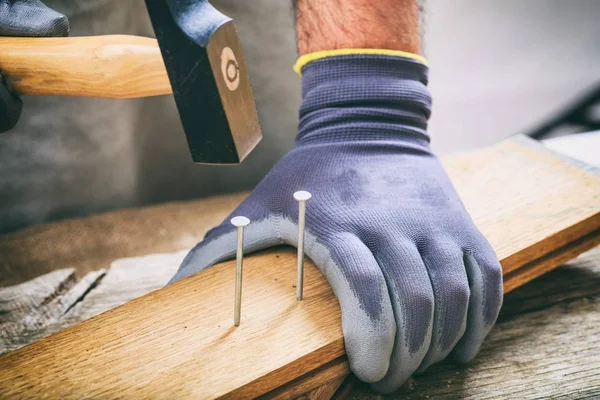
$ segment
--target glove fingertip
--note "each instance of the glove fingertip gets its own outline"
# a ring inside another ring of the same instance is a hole
[[[47,6],[40,2],[38,7],[31,14],[31,24],[36,27],[32,33],[36,32],[35,36],[58,37],[64,37],[69,35],[70,27],[70,23],[67,16]]]
[[[353,372],[361,381],[369,383],[377,382],[384,378],[389,368],[390,358],[393,346],[393,336],[388,331],[379,333],[372,333],[368,335],[368,346],[365,346],[365,337],[364,332],[357,332],[356,334],[346,333],[344,335],[346,347],[349,359],[350,367]]]
[[[466,253],[464,259],[472,294],[469,306],[467,321],[467,330],[452,352],[452,358],[457,362],[463,364],[472,360],[478,353],[485,338],[492,328],[495,322],[502,304],[502,269],[494,253]],[[485,249],[482,245],[479,250]]]
[[[452,353],[452,358],[456,363],[461,364],[466,364],[473,360],[479,352],[482,343],[482,339],[481,341],[477,341],[475,345],[471,344],[467,344],[466,342],[458,344]]]
[[[69,36],[70,28],[70,24],[68,18],[64,15],[58,13],[49,23],[50,30],[49,31],[49,36],[58,37],[64,37]]]

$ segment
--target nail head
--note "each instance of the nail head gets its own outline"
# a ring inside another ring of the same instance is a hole
[[[312,196],[310,192],[306,191],[298,191],[293,194],[295,200],[300,201],[304,201],[309,200]]]
[[[250,222],[250,221],[247,217],[241,216],[237,216],[235,217],[234,217],[230,220],[231,224],[237,227],[243,227],[247,226]]]

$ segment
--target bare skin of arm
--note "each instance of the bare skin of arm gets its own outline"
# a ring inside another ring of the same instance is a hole
[[[318,0],[295,0],[298,50],[300,55],[322,50],[330,50],[350,48],[367,48],[397,50],[416,54],[420,54],[421,44],[419,32],[419,8],[417,0],[330,0],[326,1]]]

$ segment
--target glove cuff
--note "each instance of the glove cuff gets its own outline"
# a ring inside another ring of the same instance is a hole
[[[297,60],[293,67],[294,71],[300,76],[302,76],[302,69],[311,62],[330,57],[349,55],[380,55],[402,57],[412,59],[425,65],[429,65],[426,59],[420,55],[403,51],[384,49],[358,49],[352,48],[350,49],[341,49],[317,51],[300,56]]]
[[[431,98],[427,86],[428,67],[423,62],[412,57],[385,54],[381,54],[375,49],[375,54],[364,53],[331,55],[323,57],[312,56],[311,61],[297,64],[302,70],[302,104],[300,108],[300,120],[297,141],[320,140],[353,140],[363,136],[371,140],[393,138],[413,138],[430,141],[426,131],[431,107]]]

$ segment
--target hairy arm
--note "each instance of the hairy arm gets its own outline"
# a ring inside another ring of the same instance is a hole
[[[318,0],[294,0],[294,5],[296,12],[296,19],[298,50],[300,55],[322,50],[330,50],[350,48],[368,48],[398,50],[416,54],[420,54],[421,44],[419,29],[419,19],[420,7],[417,0],[330,0],[326,1]]]

